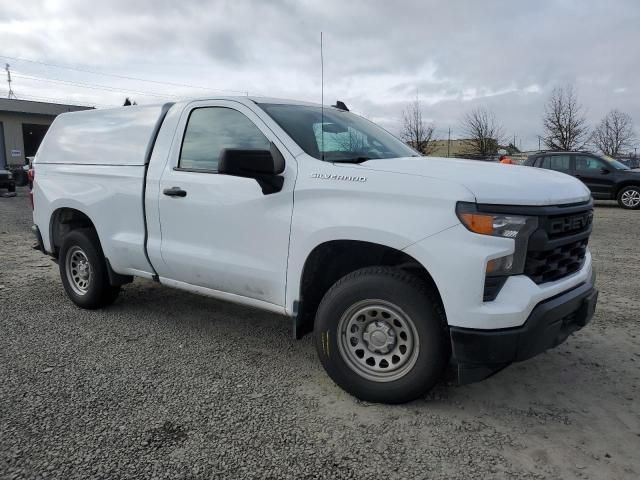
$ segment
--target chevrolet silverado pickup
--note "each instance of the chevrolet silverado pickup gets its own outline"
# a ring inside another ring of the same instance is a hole
[[[86,310],[104,307],[115,301],[121,288],[135,277],[277,313],[290,318],[295,338],[311,333],[321,362],[330,377],[345,390],[366,401],[396,403],[413,400],[432,388],[449,365],[454,365],[460,383],[484,379],[514,362],[528,359],[562,342],[592,319],[597,299],[591,255],[587,246],[593,222],[591,193],[580,181],[558,172],[457,159],[424,157],[377,125],[349,111],[341,101],[334,107],[268,98],[224,97],[154,105],[66,113],[55,118],[33,162],[33,229],[40,249],[58,260],[62,285],[71,301]]]

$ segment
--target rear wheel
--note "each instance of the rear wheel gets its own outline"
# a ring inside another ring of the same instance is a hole
[[[70,299],[78,306],[88,309],[96,309],[113,303],[119,294],[120,287],[115,287],[110,285],[106,267],[106,263],[96,233],[91,229],[79,229],[71,232],[64,238],[59,257],[59,263],[61,279],[66,292]]]
[[[426,285],[417,278],[400,270],[386,267],[372,267],[359,270],[344,277],[329,290],[319,306],[314,327],[314,335],[317,352],[326,371],[339,386],[360,399],[373,402],[400,403],[415,399],[433,387],[443,372],[450,354],[446,323],[438,301]]]
[[[640,186],[626,186],[621,189],[618,194],[618,202],[621,207],[627,209],[640,209]]]

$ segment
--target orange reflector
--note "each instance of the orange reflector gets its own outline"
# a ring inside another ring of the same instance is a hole
[[[497,267],[501,259],[492,259],[494,260],[490,260],[487,262],[486,271],[487,274],[492,273],[497,270]]]
[[[470,213],[462,213],[460,216],[463,221],[468,228],[475,233],[492,235],[494,230],[493,225],[493,216],[484,214]]]

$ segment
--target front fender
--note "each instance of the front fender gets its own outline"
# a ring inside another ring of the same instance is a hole
[[[398,250],[402,250],[419,241],[460,223],[455,213],[456,201],[475,201],[473,196],[464,186],[423,177],[360,169],[356,166],[336,165],[307,157],[299,158],[299,171],[294,198],[287,277],[286,300],[287,313],[294,314],[294,302],[298,300],[303,268],[308,257],[315,248],[323,243],[336,240],[352,240],[373,243]]]

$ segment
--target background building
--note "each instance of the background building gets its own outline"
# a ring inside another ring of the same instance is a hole
[[[25,165],[26,157],[34,156],[47,130],[57,115],[66,112],[90,109],[94,107],[49,103],[12,99],[0,99],[0,168],[13,168]]]
[[[467,146],[464,139],[448,140],[434,140],[432,144],[434,148],[432,152],[428,156],[443,157],[459,157],[467,153]]]

